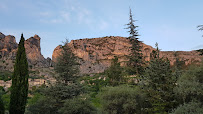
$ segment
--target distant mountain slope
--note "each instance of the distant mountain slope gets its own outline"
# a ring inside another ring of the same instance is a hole
[[[124,62],[129,60],[126,57],[126,55],[129,55],[130,51],[129,47],[131,46],[128,39],[124,37],[115,36],[111,36],[109,37],[98,38],[86,39],[72,40],[69,44],[69,45],[73,51],[80,59],[80,65],[81,63],[80,69],[81,73],[88,73],[86,74],[92,73],[96,73],[103,72],[106,68],[110,66],[111,62],[111,58],[112,60],[116,55],[118,58],[122,65],[126,63]],[[200,62],[202,57],[201,57],[197,51],[178,51],[177,53],[178,57],[183,58],[185,61],[186,65],[197,62]],[[147,45],[143,43],[142,45],[143,45],[142,51],[145,58],[148,62],[150,59],[150,53],[154,50],[156,50],[151,46]],[[160,54],[161,57],[166,57],[170,60],[171,64],[172,65],[173,65],[176,59],[175,60],[174,52],[172,51],[161,51]],[[53,53],[52,58],[55,63],[59,55],[61,50],[61,46],[57,46],[54,50]]]

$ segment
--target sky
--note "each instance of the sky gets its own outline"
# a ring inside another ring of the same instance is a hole
[[[22,32],[24,34],[25,40],[36,34],[41,37],[41,50],[44,57],[52,57],[53,49],[64,42],[66,39],[71,40],[87,38],[95,38],[107,36],[119,36],[128,37],[129,35],[126,25],[129,21],[129,8],[132,9],[133,18],[136,20],[135,25],[139,26],[138,31],[139,39],[145,43],[154,47],[156,41],[159,45],[159,48],[163,51],[188,51],[203,48],[203,31],[198,31],[197,26],[203,24],[202,6],[203,2],[202,0],[0,0],[0,32],[6,35],[14,35],[18,43]]]

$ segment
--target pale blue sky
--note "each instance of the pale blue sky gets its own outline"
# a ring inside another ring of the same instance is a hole
[[[202,36],[203,32],[197,30],[196,26],[203,23],[202,7],[203,1],[201,0],[0,0],[0,32],[2,32],[6,35],[10,34],[15,36],[18,43],[21,33],[23,32],[26,39],[37,34],[41,37],[41,46],[42,54],[46,57],[51,57],[54,48],[67,38],[68,40],[87,38],[93,38],[107,36],[122,36],[127,37],[128,35],[125,24],[128,24],[129,14],[129,7],[131,7],[135,20],[139,20],[135,24],[139,26],[140,40],[149,45],[154,46],[157,41],[159,44],[159,48],[165,51],[174,50],[178,51],[181,50],[188,51],[199,48],[203,48],[203,38]]]

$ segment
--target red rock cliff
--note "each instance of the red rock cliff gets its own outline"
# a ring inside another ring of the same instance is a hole
[[[81,58],[80,64],[81,63],[80,69],[81,73],[96,73],[103,72],[106,68],[110,66],[111,62],[111,58],[112,60],[116,55],[121,63],[122,65],[126,61],[127,61],[126,55],[129,55],[130,51],[129,47],[131,46],[131,45],[128,39],[124,37],[119,37],[109,36],[111,37],[96,38],[88,39],[72,40],[69,44],[69,45],[77,57]],[[186,62],[186,64],[190,64],[193,62],[199,62],[201,61],[201,57],[198,52],[194,51],[180,51],[176,54],[181,58],[183,58]],[[142,51],[144,56],[147,61],[150,60],[150,53],[155,49],[151,46],[147,45],[143,43],[142,45],[143,45]],[[175,61],[174,52],[172,51],[161,51],[160,54],[161,57],[166,57],[170,59],[171,65],[173,65]],[[61,50],[60,46],[57,46],[53,52],[52,58],[55,63],[57,58]]]
[[[49,64],[46,59],[45,59],[41,53],[40,43],[40,39],[41,39],[38,35],[34,35],[36,36],[30,38],[26,40],[24,45],[25,45],[26,52],[29,65],[31,65],[35,67],[48,67],[49,65]],[[7,62],[7,64],[9,64],[9,60],[15,60],[15,58],[17,50],[18,44],[16,42],[15,37],[10,35],[6,36],[2,33],[0,31],[0,59]],[[9,68],[6,69],[11,69],[13,66],[14,62],[10,62],[10,65],[6,65],[8,66],[12,66]]]

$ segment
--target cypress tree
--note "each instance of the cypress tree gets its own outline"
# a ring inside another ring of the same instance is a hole
[[[14,67],[14,72],[12,78],[11,94],[10,101],[10,105],[9,110],[10,114],[24,114],[25,110],[26,102],[27,102],[28,90],[28,76],[29,78],[28,69],[28,64],[27,60],[26,55],[24,44],[25,39],[24,38],[22,33],[20,41],[18,45],[18,49],[16,57],[16,61]]]
[[[128,37],[132,46],[130,47],[131,49],[131,53],[129,57],[128,67],[129,66],[131,67],[130,74],[141,74],[143,71],[144,70],[143,67],[144,62],[143,61],[143,57],[141,49],[142,48],[141,41],[137,40],[139,39],[138,36],[139,36],[138,34],[137,27],[139,26],[135,26],[134,22],[136,21],[134,19],[133,21],[133,16],[131,10],[130,8],[130,15],[129,20],[130,22],[126,25],[129,26],[125,29],[131,29],[128,31],[130,34],[130,36]]]
[[[3,101],[1,97],[3,96],[1,94],[0,97],[0,114],[4,114],[5,113],[5,109]]]

